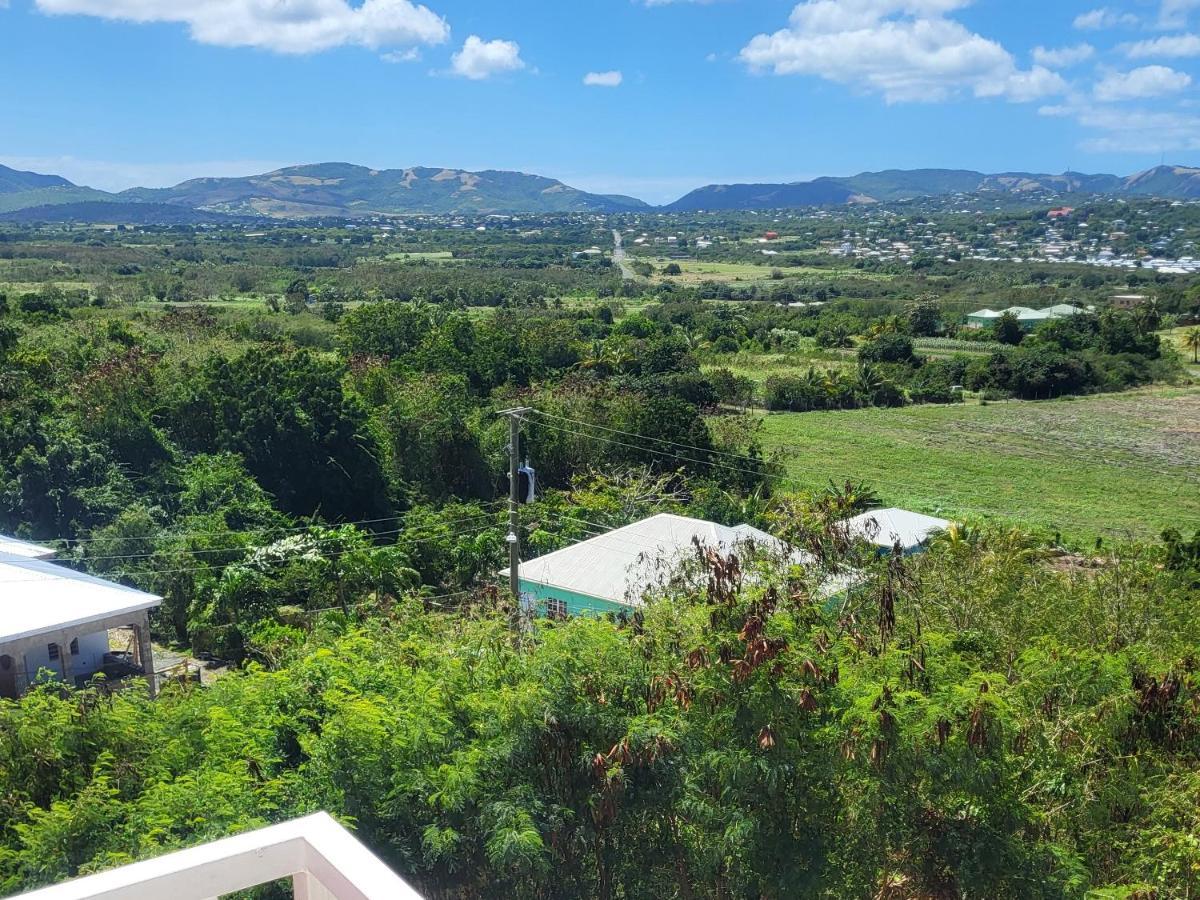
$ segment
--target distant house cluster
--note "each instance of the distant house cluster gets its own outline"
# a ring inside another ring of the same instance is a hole
[[[1049,320],[1069,317],[1086,311],[1082,308],[1066,304],[1059,304],[1042,309],[1014,306],[1001,310],[983,309],[969,314],[967,318],[967,327],[977,329],[992,326],[1005,315],[1013,315],[1023,329],[1030,330]]]

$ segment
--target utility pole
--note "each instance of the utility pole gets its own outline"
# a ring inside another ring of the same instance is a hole
[[[520,407],[498,412],[499,415],[508,417],[510,425],[510,440],[509,444],[510,466],[509,523],[509,532],[506,538],[509,548],[510,565],[509,570],[510,589],[516,608],[515,616],[519,621],[521,610],[520,584],[519,574],[520,560],[519,513],[520,501],[519,490],[520,426],[524,415],[532,411],[532,408]]]

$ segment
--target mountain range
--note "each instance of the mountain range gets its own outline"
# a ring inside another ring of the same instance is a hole
[[[169,188],[135,188],[114,194],[74,184],[64,178],[0,167],[0,220],[156,223],[210,222],[246,218],[262,219],[351,218],[379,215],[622,213],[644,211],[724,211],[871,203],[992,191],[1012,195],[1122,195],[1185,199],[1200,199],[1200,169],[1163,165],[1129,177],[1069,172],[1059,175],[1017,172],[994,174],[948,169],[890,170],[792,183],[708,185],[658,209],[632,197],[588,193],[547,177],[514,172],[423,168],[379,170],[340,162],[289,167],[260,175],[236,178],[197,178]]]
[[[1094,175],[1072,172],[1056,175],[1019,172],[988,174],[968,170],[928,169],[869,172],[849,177],[826,177],[804,182],[781,184],[752,184],[710,185],[693,191],[664,208],[669,211],[736,210],[883,202],[989,191],[1015,195],[1040,193],[1090,195],[1114,195],[1154,196],[1169,199],[1200,199],[1200,169],[1178,166],[1160,166],[1129,177],[1102,174]]]

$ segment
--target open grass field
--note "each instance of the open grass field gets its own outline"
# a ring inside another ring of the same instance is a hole
[[[50,285],[64,291],[90,290],[93,284],[89,281],[69,280],[58,280],[47,282],[36,282],[6,281],[0,280],[0,293],[6,293],[10,298],[17,297],[23,294],[39,292]]]
[[[391,261],[448,261],[453,259],[453,253],[448,251],[409,252],[396,252],[388,254],[385,258]]]
[[[867,482],[886,504],[949,517],[1002,519],[1061,532],[1065,540],[1088,545],[1100,535],[1109,541],[1131,535],[1152,539],[1170,525],[1189,532],[1200,529],[1200,387],[1158,388],[1072,400],[789,414],[764,416],[764,442],[769,450],[784,452],[787,472],[800,485],[815,487],[846,479]]]
[[[722,262],[687,259],[670,259],[663,257],[638,257],[632,259],[648,262],[655,266],[655,281],[669,280],[680,285],[697,285],[704,282],[746,283],[759,283],[771,281],[773,269],[779,271],[784,279],[814,276],[827,279],[843,277],[865,280],[889,280],[893,276],[882,273],[869,273],[853,269],[836,269],[807,266],[785,266],[774,264],[774,258],[764,257],[762,264]],[[664,276],[660,274],[662,269],[672,263],[679,264],[683,274],[676,276]]]
[[[774,376],[803,376],[811,367],[821,371],[831,370],[852,371],[857,365],[853,350],[824,350],[817,348],[810,339],[806,339],[805,345],[795,351],[784,353],[765,353],[743,352],[724,354],[712,353],[701,356],[702,370],[727,369],[737,376],[748,377],[759,385]]]

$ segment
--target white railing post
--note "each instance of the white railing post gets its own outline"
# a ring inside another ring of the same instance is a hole
[[[300,819],[73,880],[22,895],[22,900],[217,900],[222,896],[290,877],[297,900],[421,900],[420,896],[340,824],[323,812]]]
[[[295,900],[339,900],[317,878],[310,873],[298,873],[293,878],[293,891]]]

